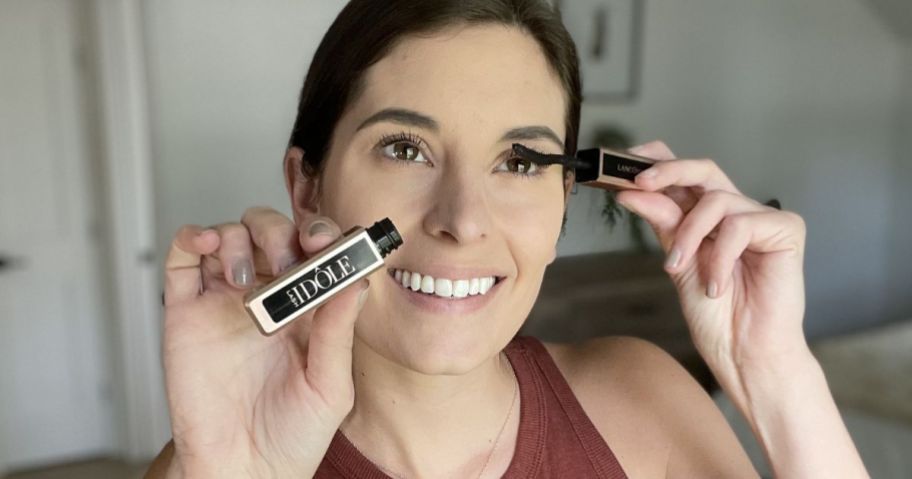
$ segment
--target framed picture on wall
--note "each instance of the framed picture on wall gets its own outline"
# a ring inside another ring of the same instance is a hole
[[[584,101],[588,103],[595,102],[623,102],[633,100],[639,93],[643,12],[643,0],[551,0],[560,12],[565,25],[575,40],[580,58]]]

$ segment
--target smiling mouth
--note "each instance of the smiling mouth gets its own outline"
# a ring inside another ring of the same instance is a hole
[[[497,284],[501,281],[504,277],[488,276],[459,279],[437,278],[406,270],[389,268],[388,273],[401,287],[419,293],[449,299],[459,299],[476,296],[484,296]]]

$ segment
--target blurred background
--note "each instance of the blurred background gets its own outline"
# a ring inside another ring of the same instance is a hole
[[[316,0],[242,2],[211,0],[0,0],[0,478],[137,477],[170,436],[160,359],[160,267],[174,231],[183,223],[211,224],[236,220],[249,205],[268,205],[289,213],[280,164],[295,113],[298,92],[314,49],[344,2]],[[717,161],[746,195],[801,213],[808,225],[806,331],[873,477],[912,478],[912,164],[912,4],[905,0],[565,0],[558,2],[583,58],[585,97],[580,145],[624,146],[662,138],[681,157],[708,157]],[[603,192],[581,188],[573,195],[558,260],[547,274],[540,301],[521,332],[552,340],[573,341],[604,334],[632,334],[655,341],[675,356],[701,381],[729,418],[763,475],[770,475],[748,430],[694,354],[651,230],[617,211]]]

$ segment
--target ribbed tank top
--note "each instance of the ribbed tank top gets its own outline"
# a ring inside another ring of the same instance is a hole
[[[513,368],[519,384],[520,402],[520,423],[513,457],[503,477],[510,479],[549,478],[595,478],[618,479],[627,477],[612,451],[586,414],[550,355],[542,343],[534,337],[516,336],[504,350]],[[391,479],[357,449],[338,429],[315,475],[315,479]]]

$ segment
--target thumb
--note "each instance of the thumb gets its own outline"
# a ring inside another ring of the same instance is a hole
[[[616,199],[618,203],[642,218],[652,227],[663,249],[667,253],[672,246],[676,231],[684,216],[683,212],[676,202],[664,194],[657,192],[653,192],[634,190],[624,190],[617,194]]]
[[[349,286],[335,297],[319,307],[314,315],[308,341],[307,365],[305,371],[308,382],[326,398],[345,397],[351,389],[352,349],[355,323],[369,292],[369,281],[365,279]]]

